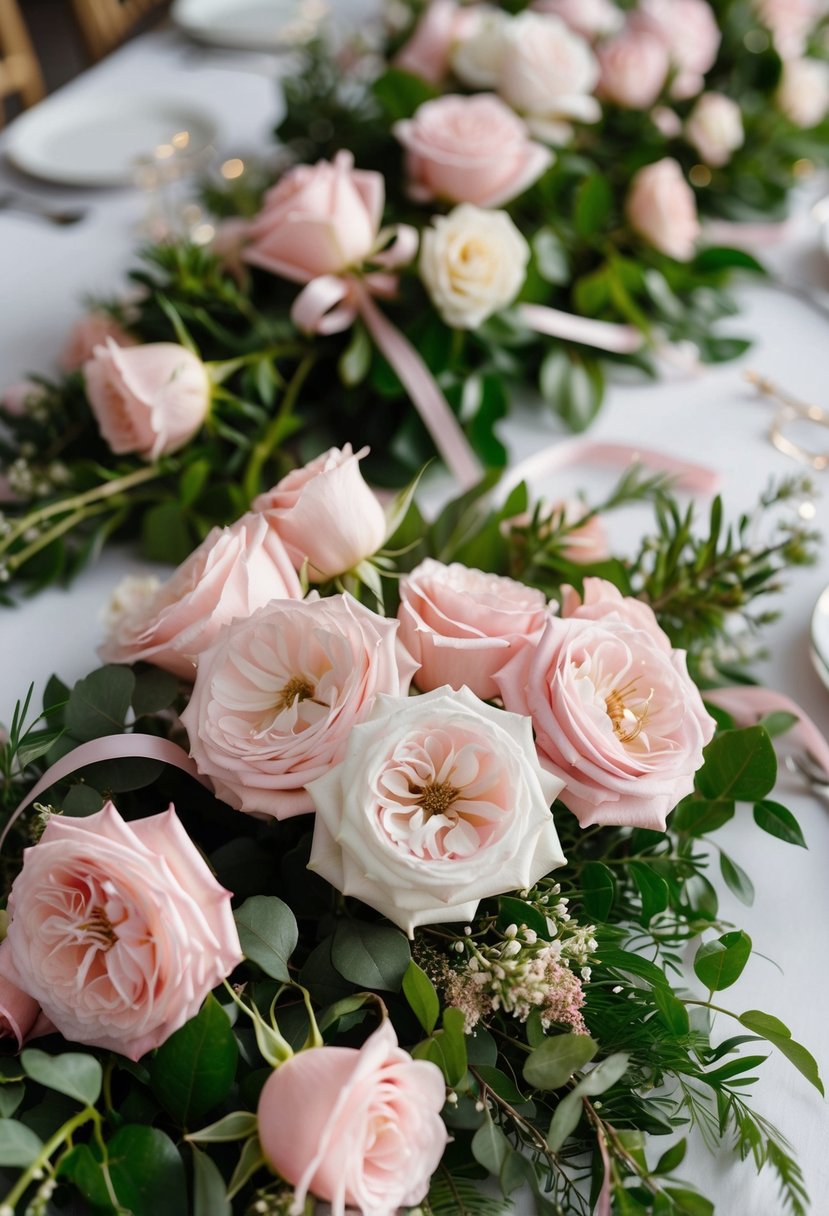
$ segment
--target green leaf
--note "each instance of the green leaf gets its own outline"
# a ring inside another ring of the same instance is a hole
[[[157,1128],[140,1125],[126,1125],[120,1129],[108,1143],[109,1171],[117,1198],[134,1216],[179,1216],[187,1210],[186,1182],[183,1162],[172,1140]]]
[[[777,1048],[823,1096],[824,1088],[817,1063],[809,1051],[791,1037],[791,1032],[782,1021],[761,1011],[749,1010],[740,1015],[739,1020],[746,1028],[761,1036]]]
[[[135,676],[135,687],[132,697],[132,704],[136,717],[161,712],[173,704],[178,692],[178,681],[172,674],[159,668],[151,668]]]
[[[532,245],[538,272],[544,280],[555,285],[565,286],[570,282],[571,274],[569,260],[565,247],[552,229],[544,228],[538,230],[532,240]]]
[[[343,384],[347,387],[354,387],[363,381],[368,373],[372,355],[372,345],[365,327],[359,320],[352,328],[351,337],[348,345],[340,357],[338,364],[338,373]]]
[[[741,974],[751,954],[751,939],[744,931],[737,930],[726,933],[716,940],[702,944],[697,951],[694,961],[694,972],[709,991],[720,991],[734,984]]]
[[[671,816],[671,827],[676,831],[699,837],[717,830],[733,818],[735,811],[734,801],[722,799],[709,800],[691,795],[682,801]]]
[[[232,1207],[226,1193],[225,1182],[217,1165],[207,1154],[193,1147],[193,1199],[192,1216],[232,1216]]]
[[[287,963],[298,941],[298,927],[292,910],[279,897],[258,895],[248,899],[234,913],[242,950],[246,958],[255,963],[272,978],[285,982],[290,979]]]
[[[77,682],[71,691],[65,711],[66,726],[73,737],[82,742],[121,732],[130,706],[136,678],[128,667],[113,665],[108,665],[93,672],[85,678]]]
[[[410,117],[421,104],[437,96],[437,91],[419,76],[397,68],[390,68],[373,83],[372,90],[383,107],[390,122]]]
[[[687,1151],[687,1140],[683,1138],[670,1148],[663,1153],[653,1170],[654,1174],[671,1174],[683,1161]]]
[[[97,790],[82,782],[78,782],[72,786],[64,797],[61,806],[63,813],[68,816],[75,817],[84,817],[95,813],[101,809],[104,803],[104,798]]]
[[[627,1052],[616,1052],[603,1060],[581,1078],[576,1088],[579,1094],[587,1096],[599,1096],[615,1085],[628,1070],[630,1057]]]
[[[84,1053],[68,1052],[58,1056],[51,1056],[41,1050],[29,1048],[21,1052],[21,1062],[29,1077],[50,1089],[75,1099],[85,1105],[93,1106],[100,1095],[102,1084],[102,1066],[96,1058]]]
[[[186,1140],[197,1143],[228,1142],[246,1139],[256,1133],[258,1125],[256,1114],[246,1111],[235,1111],[202,1129],[188,1134]]]
[[[403,993],[425,1032],[430,1035],[437,1023],[440,1011],[440,1002],[433,983],[414,960],[410,960],[402,982]]]
[[[665,1188],[665,1192],[673,1200],[674,1210],[678,1216],[714,1216],[714,1205],[707,1199],[696,1192],[685,1189]]]
[[[25,1094],[25,1086],[19,1081],[0,1085],[0,1119],[10,1119],[19,1106]]]
[[[84,1197],[97,1208],[105,1210],[112,1208],[110,1193],[107,1188],[106,1178],[101,1164],[88,1144],[78,1144],[62,1155],[58,1163],[56,1172],[58,1177],[70,1179]]]
[[[539,387],[542,395],[574,431],[583,431],[591,423],[600,408],[604,392],[604,379],[600,365],[595,359],[584,359],[575,354],[570,354],[560,346],[556,346],[547,354],[542,362],[539,375]]]
[[[210,461],[206,459],[199,459],[188,465],[182,473],[179,484],[179,500],[182,506],[190,506],[194,504],[210,479],[211,469]]]
[[[187,557],[194,547],[195,539],[184,510],[178,502],[168,501],[159,504],[147,510],[142,519],[141,545],[143,554],[150,560],[177,565]]]
[[[27,766],[47,753],[55,742],[63,733],[62,729],[49,731],[32,732],[26,735],[24,740],[18,747],[16,753],[16,760],[21,770],[24,770]]]
[[[534,930],[541,939],[549,940],[549,931],[546,919],[542,913],[532,905],[519,898],[510,896],[501,896],[498,902],[498,921],[500,926],[505,929],[514,924],[519,927],[523,924],[528,928]]]
[[[629,868],[641,898],[642,909],[640,918],[640,922],[645,926],[649,925],[652,918],[667,909],[669,898],[669,889],[665,880],[646,863],[632,861]]]
[[[152,1091],[166,1109],[182,1126],[198,1118],[225,1099],[234,1081],[238,1057],[238,1046],[226,1012],[212,995],[208,995],[199,1013],[168,1038],[157,1051],[150,1066]]]
[[[334,966],[341,976],[362,987],[398,992],[411,960],[409,940],[399,930],[387,924],[379,924],[343,919],[337,924],[331,948],[331,958]]]
[[[769,735],[774,738],[784,734],[794,727],[799,720],[798,715],[784,711],[775,711],[768,714],[762,718],[759,724],[763,726]]]
[[[582,872],[582,883],[583,905],[586,913],[591,920],[606,921],[612,908],[616,893],[616,883],[612,871],[602,863],[597,861],[588,861],[584,866]]]
[[[526,1098],[518,1089],[511,1078],[494,1066],[483,1064],[475,1064],[475,1072],[481,1080],[496,1094],[510,1104],[519,1104],[525,1102]]]
[[[548,1144],[553,1152],[558,1152],[569,1137],[575,1130],[581,1118],[583,1107],[582,1096],[574,1090],[561,1099],[551,1122],[547,1137]]]
[[[43,1146],[43,1142],[36,1134],[23,1124],[4,1117],[0,1122],[0,1166],[27,1168],[36,1160]]]
[[[529,1085],[541,1090],[555,1090],[564,1085],[576,1071],[581,1068],[595,1056],[599,1046],[590,1036],[568,1033],[546,1038],[538,1047],[533,1050],[524,1062],[523,1075]]]
[[[228,1185],[228,1197],[233,1198],[256,1172],[265,1165],[265,1160],[258,1137],[253,1135],[242,1147],[239,1160]]]
[[[749,877],[741,867],[724,853],[720,853],[720,869],[724,880],[729,888],[740,901],[750,907],[754,900],[754,887]]]
[[[799,825],[795,817],[787,808],[776,802],[768,800],[762,800],[755,804],[753,812],[755,821],[760,828],[769,834],[791,844],[806,848],[806,843]]]
[[[766,274],[766,270],[758,260],[743,250],[727,247],[711,246],[698,253],[692,265],[692,270],[702,273],[719,270],[741,269],[757,273]]]
[[[444,1012],[441,1030],[436,1031],[431,1037],[416,1045],[412,1052],[414,1058],[430,1060],[440,1068],[448,1085],[453,1086],[457,1085],[465,1075],[467,1068],[467,1054],[464,1036],[464,1017],[461,1010],[449,1006]]]
[[[653,992],[654,1002],[663,1020],[676,1038],[680,1038],[688,1034],[690,1029],[689,1016],[686,1006],[674,994],[669,988],[654,987]]]
[[[704,751],[704,764],[696,778],[697,789],[707,798],[752,801],[763,798],[774,786],[777,773],[777,761],[769,735],[762,726],[758,725],[740,730],[726,731],[716,736]]]
[[[472,1138],[471,1149],[473,1156],[478,1163],[491,1174],[499,1176],[507,1159],[513,1151],[503,1131],[488,1117]]]
[[[583,237],[593,236],[604,229],[608,220],[612,203],[612,194],[607,178],[598,174],[585,178],[576,193],[574,213],[574,221],[578,234]]]

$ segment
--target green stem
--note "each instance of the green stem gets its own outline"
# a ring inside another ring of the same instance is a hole
[[[284,342],[254,352],[227,360],[210,362],[205,364],[212,383],[219,386],[228,378],[243,367],[265,360],[273,361],[279,358],[289,357],[302,355],[307,349],[299,342]]]
[[[86,519],[108,511],[108,503],[98,503],[88,509],[80,510],[65,518],[31,542],[27,547],[9,557],[6,565],[9,572],[14,572],[39,551]]]
[[[258,442],[254,445],[243,477],[243,489],[249,503],[260,490],[260,477],[262,469],[283,436],[285,425],[292,413],[303,385],[313,367],[317,357],[313,352],[308,352],[301,361],[287,387],[279,410]]]
[[[100,1115],[92,1107],[87,1106],[55,1132],[46,1142],[35,1160],[20,1177],[14,1187],[8,1193],[3,1201],[5,1205],[14,1210],[28,1188],[47,1164],[55,1151],[72,1136],[75,1130],[91,1119],[100,1122]]]

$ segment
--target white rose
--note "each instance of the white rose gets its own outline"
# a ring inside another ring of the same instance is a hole
[[[601,117],[601,108],[593,93],[598,83],[600,72],[598,63],[588,44],[557,17],[526,11],[506,25],[497,87],[500,94],[514,109],[523,114],[533,134],[552,143],[563,143],[572,132],[568,121],[595,122]]]
[[[685,124],[685,136],[707,165],[718,166],[727,164],[735,150],[742,146],[744,139],[744,131],[740,107],[734,100],[720,93],[707,92],[698,99]]]
[[[505,38],[505,30],[510,18],[498,11],[486,9],[481,11],[473,31],[470,36],[461,40],[455,47],[451,56],[451,66],[456,76],[466,85],[475,89],[493,89],[498,81]]]
[[[343,762],[307,786],[317,810],[309,868],[318,872],[337,889],[372,906],[411,935],[418,925],[472,919],[481,899],[528,887],[565,862],[549,807],[564,785],[539,766],[529,718],[499,710],[477,699],[466,687],[456,692],[445,687],[414,698],[379,696],[370,719],[352,729]]]
[[[624,21],[623,13],[617,8],[613,0],[535,0],[531,7],[537,11],[550,14],[560,17],[575,32],[592,41],[600,37],[614,34],[622,28]]]
[[[778,107],[792,123],[803,128],[810,128],[820,124],[829,109],[829,64],[819,60],[805,58],[789,60],[784,63],[782,78],[776,97]]]
[[[446,216],[436,217],[421,237],[420,275],[436,308],[448,325],[473,330],[490,316],[511,303],[523,285],[530,254],[529,246],[506,212],[485,210],[470,204],[461,204]]]

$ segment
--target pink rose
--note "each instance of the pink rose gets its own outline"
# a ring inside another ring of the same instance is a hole
[[[296,1210],[303,1208],[309,1193],[332,1204],[331,1216],[345,1216],[346,1207],[356,1209],[365,1216],[390,1216],[423,1200],[427,1192],[430,1178],[440,1161],[449,1138],[439,1114],[445,1100],[445,1085],[439,1069],[429,1061],[415,1061],[399,1047],[392,1025],[385,1020],[360,1049],[325,1046],[302,1051],[281,1065],[266,1081],[258,1105],[259,1136],[264,1154],[272,1168],[296,1189]]]
[[[601,95],[623,108],[647,109],[656,101],[666,81],[670,65],[668,52],[663,41],[649,31],[630,28],[618,36],[602,44],[597,52],[601,68]]]
[[[615,585],[604,579],[596,577],[590,577],[583,580],[583,590],[581,595],[571,586],[562,587],[561,619],[573,618],[600,622],[609,617],[620,620],[632,627],[650,635],[652,641],[666,653],[670,653],[672,649],[669,638],[662,629],[651,607],[634,597],[624,595]]]
[[[698,98],[685,124],[685,136],[706,164],[712,166],[721,166],[730,162],[733,152],[744,143],[744,131],[740,107],[734,100],[720,93],[706,92]]]
[[[109,337],[104,345],[99,345],[83,368],[88,399],[102,436],[115,454],[135,453],[149,461],[180,449],[199,431],[209,411],[211,395],[211,383],[206,367],[196,355],[180,345],[165,342],[122,348]]]
[[[27,991],[66,1039],[117,1051],[135,1060],[156,1047],[197,1013],[206,995],[243,960],[230,905],[231,896],[216,881],[170,806],[167,812],[126,824],[110,801],[98,813],[85,818],[51,817],[38,844],[27,849],[9,898],[11,959]]]
[[[481,899],[529,887],[564,862],[550,806],[563,784],[538,763],[530,720],[483,703],[466,687],[455,691],[444,687],[416,697],[379,696],[370,718],[352,729],[342,762],[307,786],[317,811],[309,866],[343,894],[363,900],[411,935],[417,926],[448,921],[471,921]]]
[[[418,688],[425,692],[447,684],[456,689],[465,685],[484,701],[498,696],[494,675],[518,649],[538,639],[548,617],[545,595],[509,578],[500,577],[454,563],[447,566],[429,557],[400,581],[400,640],[420,665],[413,679]]]
[[[616,33],[622,26],[624,18],[622,13],[611,0],[535,0],[531,7],[538,12],[550,14],[560,18],[572,29],[586,39],[593,41],[600,37]]]
[[[98,652],[105,661],[119,663],[149,662],[192,681],[199,656],[216,641],[222,629],[235,619],[246,618],[273,599],[302,598],[302,588],[281,541],[262,516],[249,512],[229,528],[214,528],[205,540],[163,584],[154,579],[125,578],[117,587],[108,610],[108,636]]]
[[[137,339],[131,335],[109,314],[102,312],[92,312],[78,321],[71,330],[59,358],[60,367],[66,372],[73,372],[80,369],[94,355],[96,346],[104,346],[109,338],[119,347],[132,347],[137,345]]]
[[[43,386],[29,380],[24,380],[13,384],[4,391],[0,403],[7,414],[13,417],[22,417],[28,414],[41,400],[45,394]]]
[[[788,60],[784,63],[781,81],[776,94],[777,106],[794,125],[803,128],[812,128],[822,122],[829,109],[829,64],[821,60],[806,58]]]
[[[671,158],[665,158],[641,169],[634,175],[626,202],[627,218],[632,228],[657,250],[679,261],[689,261],[694,255],[696,241],[701,231],[693,192],[684,177],[677,161]]]
[[[808,40],[818,21],[826,13],[826,7],[822,0],[754,0],[753,7],[758,18],[772,34],[775,48],[782,59],[796,59],[803,55],[806,49]]]
[[[15,1038],[19,1051],[27,1040],[46,1030],[39,1003],[20,988],[21,981],[13,962],[10,945],[7,938],[0,943],[0,1038]]]
[[[486,207],[498,207],[521,194],[540,177],[553,161],[549,150],[529,139],[526,125],[497,97],[487,94],[471,96],[449,95],[422,104],[411,119],[395,123],[394,134],[407,150],[407,168],[412,196],[423,202],[435,197],[455,202],[467,202]]]
[[[432,84],[439,84],[448,74],[452,48],[470,34],[478,18],[473,9],[460,7],[455,0],[430,0],[412,35],[399,52],[394,61],[395,67],[409,72]]]
[[[249,242],[243,252],[244,261],[295,282],[304,283],[322,275],[341,273],[364,262],[376,246],[384,205],[384,183],[382,175],[376,172],[356,170],[351,152],[340,151],[332,162],[320,161],[313,166],[300,165],[290,169],[266,195],[263,208],[248,226]]]
[[[283,819],[313,810],[313,801],[303,786],[340,761],[354,726],[368,716],[379,693],[406,695],[415,665],[397,641],[398,623],[381,617],[345,595],[305,601],[277,600],[221,635],[215,647],[201,657],[192,696],[182,718],[198,770],[210,778],[218,795],[240,811]]]
[[[597,588],[585,607],[560,620],[552,618],[536,647],[525,648],[496,677],[506,708],[532,717],[541,761],[566,784],[560,798],[584,827],[594,824],[615,824],[664,830],[667,814],[693,789],[695,773],[701,765],[703,748],[713,736],[714,722],[706,712],[696,686],[687,674],[684,651],[672,651],[666,637],[657,635],[648,621],[643,629],[636,623],[644,606],[625,599],[619,604],[606,588]]]
[[[308,578],[313,582],[321,582],[351,570],[379,550],[386,537],[386,518],[381,504],[365,482],[359,468],[359,462],[369,452],[367,447],[354,454],[350,443],[341,449],[332,448],[303,467],[290,472],[274,487],[254,500],[252,509],[262,512],[283,542],[296,568],[301,569],[307,564]]]
[[[634,16],[634,22],[656,34],[665,44],[677,73],[671,87],[671,95],[678,100],[693,97],[703,89],[705,75],[715,63],[720,45],[721,35],[714,13],[706,0],[639,0],[639,6]]]
[[[601,107],[593,94],[599,79],[599,65],[587,42],[574,32],[558,17],[526,11],[505,24],[503,50],[500,58],[497,89],[500,96],[525,117],[530,131],[539,138],[557,144],[565,142],[571,135],[570,121],[592,123],[601,117]]]

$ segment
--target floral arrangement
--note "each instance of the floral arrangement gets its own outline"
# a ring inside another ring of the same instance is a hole
[[[756,631],[787,567],[811,559],[812,538],[792,511],[809,487],[792,481],[765,496],[759,514],[772,513],[765,542],[756,517],[724,529],[718,502],[705,529],[677,505],[665,481],[629,472],[607,500],[592,507],[532,502],[523,483],[498,500],[492,475],[426,525],[409,489],[384,510],[360,474],[362,453],[344,447],[290,473],[233,524],[213,531],[167,582],[130,578],[114,591],[101,666],[70,689],[54,677],[45,690],[43,719],[29,722],[29,697],[17,710],[0,753],[7,911],[0,956],[0,1024],[10,1050],[0,1057],[0,1213],[46,1216],[75,1196],[92,1212],[154,1216],[311,1215],[317,1201],[372,1216],[507,1212],[517,1188],[538,1213],[713,1213],[713,1205],[680,1177],[687,1126],[778,1174],[784,1210],[806,1212],[803,1178],[783,1137],[751,1109],[747,1091],[770,1043],[822,1092],[815,1061],[773,1014],[722,1003],[752,956],[749,936],[720,918],[707,841],[742,805],[785,847],[804,844],[795,816],[772,798],[777,765],[771,736],[802,725],[780,711],[762,719],[710,686],[730,678],[737,620]],[[625,559],[609,554],[602,525],[606,512],[634,500],[655,507],[655,530]],[[754,892],[748,874],[718,847],[720,878],[746,904]],[[194,363],[181,369],[183,391],[202,391]],[[656,1160],[649,1145],[658,1135],[671,1138]]]
[[[402,486],[436,449],[465,489],[508,458],[495,429],[514,396],[548,403],[574,429],[586,428],[600,406],[607,375],[656,375],[663,365],[688,369],[742,353],[746,342],[715,334],[715,321],[735,310],[724,288],[732,272],[763,269],[749,253],[725,245],[716,227],[701,232],[700,217],[778,218],[792,185],[825,157],[829,87],[826,14],[819,0],[640,0],[552,0],[498,6],[437,0],[397,5],[362,41],[336,51],[311,46],[304,68],[286,81],[278,181],[253,167],[206,195],[217,217],[196,232],[200,244],[168,242],[146,252],[127,297],[101,302],[66,342],[59,379],[40,378],[6,391],[0,410],[0,576],[9,591],[68,577],[112,536],[140,536],[146,555],[178,563],[216,526],[229,524],[295,463],[359,434],[375,453],[366,469],[376,485]]]

